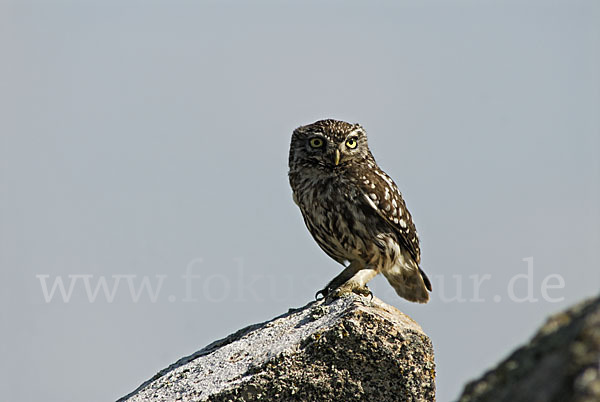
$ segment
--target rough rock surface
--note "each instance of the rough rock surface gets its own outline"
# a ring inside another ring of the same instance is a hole
[[[327,304],[323,301],[314,302],[269,321],[247,327],[179,361],[160,372],[133,392],[119,400],[131,402],[146,401],[252,401],[256,400],[279,401],[433,401],[435,397],[435,365],[431,341],[416,322],[396,309],[377,299],[350,295]]]
[[[460,402],[505,401],[518,402],[522,401],[533,402],[600,402],[600,297],[581,303],[566,311],[551,317],[528,344],[518,349],[497,367],[479,379],[468,384],[459,400]]]

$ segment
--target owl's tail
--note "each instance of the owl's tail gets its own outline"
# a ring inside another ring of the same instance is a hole
[[[425,285],[428,291],[432,292],[432,286],[430,281],[428,277],[424,271],[419,267],[419,272],[423,279]]]
[[[427,276],[411,258],[402,264],[398,263],[389,268],[381,271],[399,296],[404,298],[412,302],[425,303],[429,302],[429,293],[432,289],[431,282]]]

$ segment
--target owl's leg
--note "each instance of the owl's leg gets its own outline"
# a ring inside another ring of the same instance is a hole
[[[319,295],[323,296],[325,299],[331,292],[335,290],[355,276],[356,274],[364,268],[364,264],[357,261],[353,261],[339,274],[328,283],[324,288],[320,290],[316,293],[315,298],[319,299]]]
[[[348,280],[339,287],[334,290],[328,297],[332,299],[338,298],[346,294],[353,293],[365,296],[373,297],[372,292],[368,288],[366,284],[379,273],[376,269],[366,268],[360,270]]]

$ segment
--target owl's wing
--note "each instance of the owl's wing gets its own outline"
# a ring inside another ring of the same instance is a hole
[[[362,194],[368,205],[374,209],[378,214],[393,230],[397,235],[400,242],[418,265],[420,262],[420,255],[419,240],[417,232],[411,216],[406,206],[401,194],[393,180],[384,172],[380,170],[372,170],[368,176],[363,176],[359,184]]]
[[[420,253],[419,240],[415,225],[403,199],[401,194],[393,180],[384,172],[379,170],[372,170],[368,175],[362,176],[359,185],[363,197],[367,204],[376,211],[379,216],[387,223],[396,234],[398,239],[401,244],[408,252],[415,262],[417,266],[427,290],[432,291],[432,286],[429,279],[423,270],[419,267],[420,261]]]

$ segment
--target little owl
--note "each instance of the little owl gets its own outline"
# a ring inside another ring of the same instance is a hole
[[[391,178],[379,168],[368,147],[366,133],[360,125],[333,120],[323,120],[297,128],[292,135],[289,158],[289,177],[294,200],[300,209],[306,225],[312,236],[325,253],[342,265],[348,264],[342,272],[316,294],[334,298],[350,292],[366,295],[372,294],[366,286],[367,282],[381,272],[400,296],[412,302],[427,303],[432,288],[429,279],[420,268],[420,254],[419,241],[415,226],[399,190]]]

